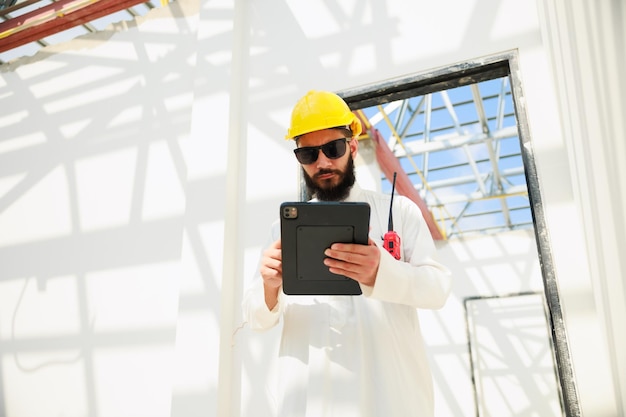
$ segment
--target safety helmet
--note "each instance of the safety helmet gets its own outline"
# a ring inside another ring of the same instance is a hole
[[[299,100],[293,108],[291,118],[291,125],[285,138],[288,139],[293,139],[310,132],[338,127],[345,127],[351,130],[353,137],[360,135],[362,129],[360,120],[354,115],[344,100],[335,93],[324,91],[318,91],[312,90]]]

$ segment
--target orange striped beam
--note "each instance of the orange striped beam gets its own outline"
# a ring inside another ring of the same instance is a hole
[[[0,52],[4,52],[18,47],[28,43],[36,41],[60,32],[89,22],[102,17],[136,5],[146,0],[60,0],[38,9],[10,19],[0,24]]]

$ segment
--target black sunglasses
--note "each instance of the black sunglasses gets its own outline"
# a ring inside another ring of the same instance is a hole
[[[347,147],[347,138],[341,138],[329,142],[320,146],[306,147],[302,147],[294,149],[294,152],[297,159],[301,164],[310,164],[315,162],[318,158],[320,149],[328,159],[336,159],[341,157],[345,154]]]

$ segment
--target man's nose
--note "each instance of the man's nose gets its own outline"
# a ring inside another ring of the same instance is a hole
[[[323,153],[321,149],[318,152],[317,167],[319,168],[323,168],[327,167],[332,166],[332,162],[330,158],[329,158]]]

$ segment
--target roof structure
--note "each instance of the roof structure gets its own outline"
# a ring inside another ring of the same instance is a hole
[[[359,111],[367,118],[369,135],[379,134],[386,140],[385,144],[395,156],[404,172],[432,215],[444,239],[452,236],[532,228],[533,224],[518,131],[510,85],[509,76],[498,78],[364,108]],[[383,191],[391,191],[389,168],[379,159],[383,173]]]
[[[0,0],[0,64],[19,57],[32,55],[44,46],[66,41],[81,35],[102,30],[111,23],[132,19],[146,14],[149,10],[166,5],[172,0],[56,0]]]

